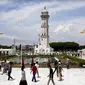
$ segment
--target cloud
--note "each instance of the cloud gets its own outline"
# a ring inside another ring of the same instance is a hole
[[[85,3],[81,2],[77,2],[76,4],[72,2],[66,2],[68,3],[62,2],[64,3],[60,2],[56,2],[55,1],[51,2],[47,2],[37,3],[31,2],[30,4],[26,3],[22,6],[23,2],[22,4],[20,3],[21,8],[11,9],[13,10],[5,11],[0,13],[1,17],[0,18],[0,28],[2,29],[1,31],[6,33],[7,35],[15,37],[16,36],[23,40],[26,40],[28,44],[29,42],[32,43],[38,43],[38,35],[39,31],[41,34],[41,20],[40,16],[41,12],[42,11],[44,6],[47,6],[50,16],[49,25],[50,37],[51,37],[50,41],[55,40],[53,41],[58,41],[58,39],[69,40],[69,36],[70,38],[70,40],[74,40],[79,38],[79,34],[80,28],[84,28],[85,24],[84,26],[85,18],[83,17],[74,17],[74,19],[63,20],[63,18],[60,22],[56,17],[57,17],[57,13],[61,12],[62,11],[66,11],[70,10],[68,11],[75,9],[85,6]],[[56,38],[56,35],[58,35],[58,38]],[[64,17],[62,13],[61,16],[63,16]],[[10,38],[11,40],[11,37],[7,37]],[[52,19],[54,18],[55,20]],[[52,39],[53,38],[55,39]]]
[[[55,30],[53,31],[57,33],[60,31],[64,32],[68,32],[69,34],[69,31],[71,28],[73,24],[68,24],[64,25],[61,25],[57,26]]]
[[[73,9],[79,8],[85,6],[85,4],[84,1],[81,1],[81,2],[75,2],[75,1],[74,2],[69,1],[69,2],[59,2],[60,5],[57,6],[55,6],[49,9],[49,11],[51,15],[54,15],[57,14],[57,12],[60,12],[60,11],[65,11],[65,10],[73,10]],[[75,3],[74,3],[75,2]],[[76,4],[75,3],[76,3]]]
[[[80,32],[85,29],[85,23],[84,25],[85,19],[84,17],[82,17],[77,19],[72,20],[68,20],[68,21],[61,23],[60,21],[58,24],[53,22],[54,24],[53,25],[55,29],[54,29],[53,33],[52,33],[50,38],[52,39],[50,39],[52,43],[54,41],[60,42],[64,41],[62,42],[69,41],[74,42],[72,41],[79,43],[80,44],[84,44],[85,38],[84,33],[83,36]],[[55,38],[55,36],[56,36],[56,37]]]
[[[0,0],[0,4],[7,4],[9,1],[10,0]]]
[[[0,36],[0,38],[4,38],[12,40],[16,39],[19,40],[21,39],[15,36],[9,36],[4,34]]]

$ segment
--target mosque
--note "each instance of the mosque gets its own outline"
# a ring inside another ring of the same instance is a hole
[[[47,10],[45,6],[43,11],[42,11],[40,16],[42,21],[41,28],[40,38],[39,36],[40,43],[36,46],[35,46],[34,51],[35,55],[36,53],[39,54],[52,54],[53,52],[53,47],[52,49],[49,45],[49,28],[48,21],[50,16],[48,11]]]

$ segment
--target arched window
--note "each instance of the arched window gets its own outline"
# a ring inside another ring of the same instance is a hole
[[[7,54],[8,56],[8,52],[7,50]]]
[[[41,49],[38,51],[41,52]]]
[[[42,40],[43,42],[43,39]]]
[[[46,51],[44,50],[43,48],[42,52]]]
[[[36,52],[37,54],[37,49]]]

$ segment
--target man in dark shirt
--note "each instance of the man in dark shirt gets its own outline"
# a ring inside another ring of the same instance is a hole
[[[55,85],[53,78],[53,73],[54,75],[53,68],[52,70],[51,65],[49,65],[49,76],[48,74],[49,79],[47,85],[49,85],[50,81],[51,80],[53,84],[54,85]]]
[[[12,68],[12,62],[9,62],[8,73],[8,80],[10,80],[10,77],[13,81],[13,78],[11,76]]]
[[[56,70],[57,78],[58,76],[58,63],[57,59],[54,63],[54,69],[55,67],[54,74]]]

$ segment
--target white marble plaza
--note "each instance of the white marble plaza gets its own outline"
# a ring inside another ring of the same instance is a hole
[[[85,85],[85,68],[74,68],[68,69],[64,68],[63,71],[63,81],[58,81],[58,78],[56,76],[56,72],[54,76],[55,85]],[[31,81],[32,75],[31,73],[30,75],[30,68],[27,68],[25,69],[26,73],[26,77],[28,84],[29,85],[47,85],[48,77],[47,78],[49,71],[49,69],[47,68],[39,68],[40,75],[41,77],[36,79],[39,81],[37,82],[36,83]],[[21,76],[21,72],[20,68],[13,68],[12,73],[12,77],[16,79],[12,81],[11,80],[9,81],[7,80],[7,76],[5,73],[4,75],[0,75],[0,85],[19,85],[19,83]],[[50,81],[50,84],[48,85],[53,85]],[[1,71],[0,73],[1,74]]]

